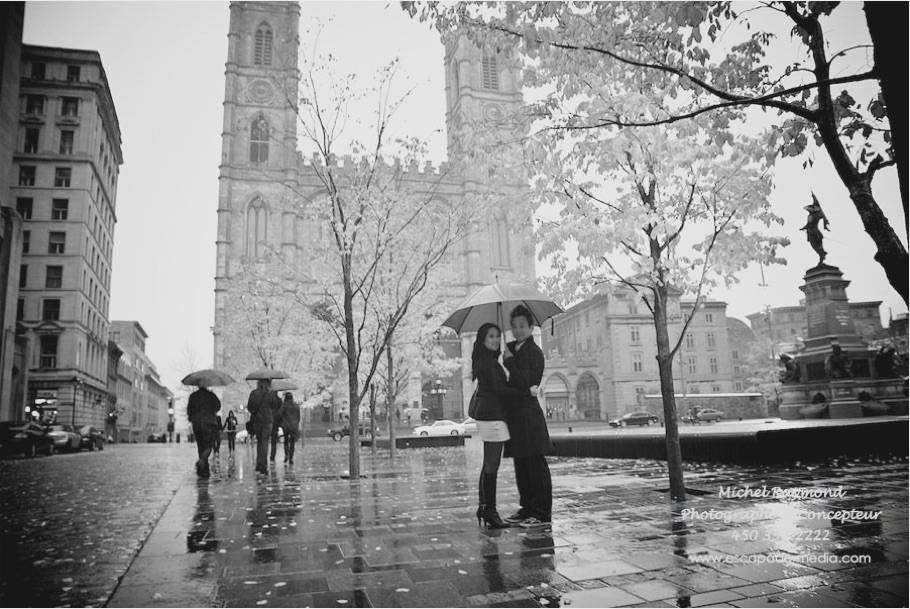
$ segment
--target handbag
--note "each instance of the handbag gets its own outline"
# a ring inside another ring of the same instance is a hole
[[[475,389],[470,399],[468,413],[469,417],[476,418],[479,408],[480,401],[478,395],[478,391],[479,390]]]

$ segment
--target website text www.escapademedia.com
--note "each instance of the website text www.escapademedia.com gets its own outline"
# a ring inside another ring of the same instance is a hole
[[[694,562],[704,564],[764,564],[782,562],[795,562],[807,564],[868,564],[872,562],[870,554],[852,554],[840,555],[828,553],[791,555],[780,552],[774,552],[769,554],[731,555],[693,555],[689,558]]]

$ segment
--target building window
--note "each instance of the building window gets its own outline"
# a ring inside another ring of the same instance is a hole
[[[35,186],[36,167],[34,166],[20,166],[18,185],[21,186]]]
[[[23,264],[24,265],[20,265],[20,269],[19,286],[20,289],[26,288],[27,284],[27,274],[28,266]]]
[[[42,320],[49,321],[58,321],[60,318],[60,299],[43,299]]]
[[[257,200],[250,205],[247,212],[246,233],[246,255],[255,258],[257,258],[265,253],[264,249],[268,239],[267,223],[268,219],[268,211],[264,203],[260,200]]]
[[[592,342],[590,338],[589,337],[586,341],[586,349],[589,353],[592,349]]]
[[[25,230],[22,234],[22,254],[28,254],[30,250],[30,231]]]
[[[734,350],[736,349],[732,350],[732,359],[735,360],[739,360],[739,354],[738,350]]]
[[[510,258],[509,228],[504,220],[494,220],[491,224],[491,262],[493,267],[511,267]],[[580,318],[577,321],[580,326]]]
[[[40,345],[39,368],[56,368],[57,362],[58,336],[54,335],[45,335],[40,337]]]
[[[250,162],[254,164],[263,164],[267,163],[269,156],[269,143],[270,129],[268,120],[261,114],[253,118],[250,130]]]
[[[43,115],[45,111],[44,109],[45,97],[38,95],[27,95],[26,98],[26,109],[25,107],[26,114],[33,115]]]
[[[254,64],[258,66],[271,66],[272,62],[273,38],[272,32],[269,26],[265,25],[261,25],[256,29],[254,44]]]
[[[485,54],[482,59],[482,88],[489,90],[499,90],[499,72],[497,60],[493,57]]]
[[[52,220],[67,220],[68,216],[68,199],[53,199],[52,204]]]
[[[713,323],[713,314],[711,313],[705,313],[705,322],[709,324],[712,323]]]
[[[639,352],[632,352],[632,364],[633,372],[639,373],[643,371],[643,354]]]
[[[687,357],[687,364],[688,374],[697,374],[697,358],[693,356]]]
[[[40,129],[36,128],[26,128],[25,131],[24,146],[23,151],[26,153],[36,153],[38,149],[40,133]]]
[[[67,82],[79,82],[81,70],[80,66],[69,65],[67,68]]]
[[[707,333],[706,340],[707,338],[707,347],[710,349],[716,348],[716,337],[715,333]]]
[[[45,287],[49,289],[55,289],[62,288],[63,266],[46,266],[46,276]]]
[[[697,386],[694,386],[689,389],[689,393],[694,394],[700,394],[701,391],[699,386],[695,385]]]
[[[718,371],[718,358],[715,356],[711,356],[709,359],[709,368],[711,373],[715,375]]]
[[[632,342],[640,342],[641,338],[640,337],[640,326],[636,325],[632,325],[634,326],[630,326],[630,338]]]
[[[65,242],[66,232],[49,232],[48,251],[49,254],[61,254],[65,253]]]
[[[643,405],[645,398],[645,388],[641,386],[636,386],[634,390],[635,392],[636,403],[639,405]]]
[[[70,168],[56,168],[55,173],[54,187],[70,187],[71,183],[72,169]]]
[[[31,65],[31,78],[36,79],[45,79],[46,69],[46,63],[37,63],[33,62]]]
[[[20,321],[24,320],[24,313],[25,299],[20,297],[17,301],[17,305],[16,320]]]
[[[718,385],[712,385],[712,392],[715,393],[720,393],[721,389],[722,388]]]
[[[67,116],[74,117],[78,116],[79,98],[73,97],[62,97],[62,105],[61,112],[62,116]]]
[[[693,333],[687,332],[685,336],[685,347],[688,349],[695,349],[695,338]]]
[[[735,381],[734,384],[734,389],[739,392],[743,390],[743,385],[741,381]]]
[[[18,197],[16,201],[16,211],[22,216],[23,220],[31,220],[33,211],[33,198]]]
[[[74,131],[70,130],[62,130],[60,136],[60,144],[59,153],[62,154],[69,155],[73,154],[74,144]]]
[[[740,376],[741,374],[741,367],[739,366],[734,366],[733,369],[733,375],[736,376]]]

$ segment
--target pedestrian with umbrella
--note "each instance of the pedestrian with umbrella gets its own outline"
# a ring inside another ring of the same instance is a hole
[[[270,389],[271,380],[286,377],[283,373],[269,369],[262,369],[250,373],[245,379],[250,380],[256,380],[257,386],[248,396],[247,409],[251,415],[250,422],[252,427],[251,435],[255,435],[257,444],[257,456],[255,469],[257,473],[268,473],[268,459],[269,441],[273,424],[277,424],[274,415],[280,406],[280,401],[276,393]]]
[[[220,436],[221,426],[216,414],[221,410],[221,403],[218,397],[207,387],[219,385],[223,386],[235,382],[231,375],[210,369],[189,373],[182,381],[184,385],[194,385],[198,387],[189,397],[187,404],[187,417],[192,425],[196,443],[198,459],[196,463],[196,471],[198,476],[206,478],[210,476],[209,459],[214,446],[216,434]]]
[[[283,431],[284,437],[284,462],[292,466],[294,462],[294,456],[296,443],[300,435],[300,408],[294,400],[293,394],[288,390],[284,395],[284,397],[278,412],[278,421]]]

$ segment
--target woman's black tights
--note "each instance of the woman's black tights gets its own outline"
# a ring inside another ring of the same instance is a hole
[[[484,452],[482,474],[488,474],[497,475],[500,464],[504,446],[504,442],[483,442]]]

